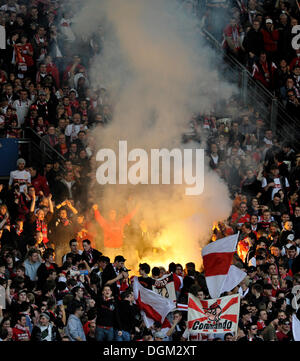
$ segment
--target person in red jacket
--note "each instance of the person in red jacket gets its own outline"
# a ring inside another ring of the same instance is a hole
[[[267,59],[267,55],[265,51],[260,54],[259,60],[254,63],[252,75],[254,79],[258,81],[268,89],[271,90],[274,88],[274,75],[275,71],[277,68],[274,62],[270,61]]]
[[[97,204],[93,204],[94,215],[96,220],[103,229],[104,239],[104,248],[105,246],[104,254],[109,257],[111,257],[121,251],[122,251],[123,241],[124,228],[126,224],[129,224],[130,220],[134,217],[140,206],[136,206],[133,211],[128,214],[124,217],[118,220],[116,218],[117,214],[115,210],[111,209],[109,213],[109,220],[107,220],[101,215]]]
[[[56,88],[59,89],[60,87],[60,82],[59,71],[56,65],[53,63],[52,58],[50,55],[47,55],[45,58],[46,69],[47,73],[52,75],[52,76],[55,81]]]
[[[268,58],[273,61],[277,60],[276,59],[277,51],[277,43],[279,38],[279,34],[278,30],[274,29],[274,25],[272,19],[268,18],[267,20],[266,18],[266,26],[261,31],[263,35],[264,47],[264,48],[267,53]]]
[[[34,187],[35,189],[35,193],[38,194],[42,191],[45,196],[48,197],[50,192],[49,186],[47,181],[46,177],[41,175],[37,173],[37,168],[34,166],[33,166],[29,168],[29,171],[31,175],[31,183]]]
[[[247,212],[247,205],[245,202],[241,202],[239,207],[238,211],[232,214],[231,221],[231,226],[236,227],[234,226],[240,227],[246,222],[250,222],[250,216]]]
[[[78,55],[74,55],[71,63],[68,64],[63,74],[63,82],[67,82],[78,72],[80,68],[83,68],[85,72],[86,70],[82,64],[81,63],[81,59]]]
[[[12,337],[13,341],[30,341],[30,333],[28,329],[26,327],[26,318],[25,314],[19,314],[17,317],[17,322],[14,328],[13,329],[13,335]]]
[[[244,50],[242,46],[242,34],[243,30],[234,17],[232,17],[229,24],[224,28],[223,33],[223,40],[222,44],[223,48],[234,56],[239,60],[242,61],[244,52]]]
[[[300,49],[296,49],[298,50],[295,50],[295,55],[291,61],[289,65],[289,69],[292,70],[296,67],[294,66],[300,66]]]

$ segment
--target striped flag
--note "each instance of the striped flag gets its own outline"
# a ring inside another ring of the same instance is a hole
[[[138,277],[135,276],[133,280],[133,290],[135,301],[141,312],[144,321],[147,328],[149,328],[153,325],[154,321],[158,321],[162,324],[162,328],[171,327],[170,322],[166,318],[167,314],[175,310],[176,305],[171,300],[160,295],[155,292],[144,287],[139,283]]]
[[[216,333],[237,332],[239,317],[240,299],[240,295],[236,294],[215,299],[204,300],[200,300],[192,294],[189,294],[188,307],[188,327],[191,333],[191,334],[204,333]]]
[[[218,298],[223,291],[224,293],[224,287],[226,281],[227,283],[226,288],[230,287],[234,288],[240,281],[236,285],[234,282],[230,282],[230,278],[227,278],[236,249],[239,233],[217,240],[209,244],[202,249],[203,264],[204,268],[206,282],[211,298]]]
[[[243,271],[234,265],[231,265],[230,267],[227,275],[220,293],[221,295],[223,292],[227,292],[230,291],[235,288],[238,284],[244,280],[247,275],[247,273]]]
[[[176,310],[183,311],[188,311],[188,304],[183,304],[177,303],[177,305]]]

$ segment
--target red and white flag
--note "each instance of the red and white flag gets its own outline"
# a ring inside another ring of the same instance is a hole
[[[160,295],[155,292],[144,287],[138,282],[138,277],[134,277],[133,282],[133,290],[135,301],[141,312],[144,321],[147,328],[149,328],[153,325],[154,321],[158,321],[162,324],[162,328],[171,327],[170,323],[166,318],[169,312],[171,312],[177,307],[171,300]]]
[[[223,292],[227,292],[230,291],[235,288],[238,284],[244,280],[247,275],[247,273],[243,271],[234,265],[231,265],[229,269],[228,273],[224,282],[222,289],[220,293],[221,295]]]
[[[174,274],[170,273],[170,274],[164,276],[158,279],[156,279],[154,285],[152,286],[152,290],[160,295],[173,301],[173,302],[176,306],[176,295],[174,281]]]
[[[188,311],[188,305],[186,304],[177,303],[177,305],[176,310],[183,311]]]
[[[200,300],[193,295],[189,293],[188,308],[188,327],[191,334],[204,333],[216,333],[237,332],[239,318],[240,300],[240,295],[236,294],[220,298],[207,300]]]
[[[225,282],[230,282],[227,278],[236,248],[237,243],[238,239],[239,233],[217,240],[209,244],[202,249],[202,254],[205,276],[207,285],[211,298],[218,298],[223,291]],[[232,290],[238,283],[231,288]],[[230,287],[233,284],[231,282]]]

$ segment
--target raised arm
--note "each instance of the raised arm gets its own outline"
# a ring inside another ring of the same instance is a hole
[[[99,208],[98,210],[98,205],[96,204],[95,203],[92,207],[94,211],[94,215],[96,220],[102,228],[103,227],[106,225],[106,221],[102,216],[100,213]]]
[[[49,211],[50,213],[54,213],[54,209],[52,199],[52,194],[50,193],[48,197],[49,207]]]
[[[66,203],[66,204],[73,213],[74,214],[76,215],[78,212],[76,208],[72,205],[71,201],[67,200]]]
[[[56,208],[58,211],[61,207],[65,206],[67,201],[66,200],[60,203],[61,204],[56,205]]]
[[[124,224],[124,225],[129,223],[132,218],[133,218],[140,208],[140,203],[138,203],[136,207],[128,214],[122,219],[122,224]]]
[[[30,208],[30,212],[33,213],[34,213],[35,209],[36,199],[35,191],[33,194],[33,196]]]

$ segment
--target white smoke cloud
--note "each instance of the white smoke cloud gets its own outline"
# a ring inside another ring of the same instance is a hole
[[[217,69],[210,65],[215,62],[215,54],[204,43],[197,28],[195,19],[179,10],[176,2],[169,0],[86,0],[83,7],[74,18],[74,31],[82,35],[91,35],[101,25],[106,27],[103,52],[92,61],[89,70],[91,83],[94,88],[105,87],[110,91],[113,104],[113,119],[109,127],[95,129],[92,135],[96,140],[99,148],[109,148],[117,150],[119,140],[127,140],[129,149],[138,148],[149,150],[153,148],[163,148],[172,149],[181,147],[181,135],[186,130],[192,113],[212,111],[218,99],[231,96],[235,89],[230,85],[220,81]],[[90,190],[96,200],[99,188],[103,191],[100,208],[106,215],[110,208],[118,209],[118,213],[125,214],[127,210],[124,206],[130,196],[142,201],[142,208],[136,220],[144,219],[151,229],[161,229],[162,235],[152,241],[155,246],[162,245],[168,251],[160,256],[161,264],[172,259],[176,262],[192,262],[200,263],[200,247],[208,242],[213,222],[217,220],[227,218],[231,209],[231,202],[229,198],[226,185],[205,164],[205,180],[204,191],[201,195],[192,197],[184,196],[185,186],[160,186],[148,185],[128,186],[108,185],[104,187],[94,187]],[[147,256],[146,260],[158,262],[157,255]]]

